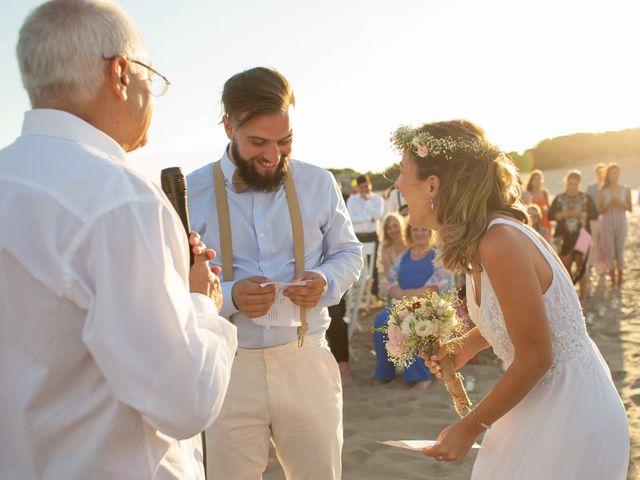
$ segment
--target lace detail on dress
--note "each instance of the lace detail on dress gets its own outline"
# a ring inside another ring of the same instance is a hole
[[[590,344],[581,307],[573,286],[556,258],[546,249],[538,238],[526,226],[507,220],[500,219],[492,221],[489,228],[497,222],[515,226],[529,237],[543,254],[553,271],[553,280],[543,297],[551,333],[553,361],[551,368],[539,383],[549,385],[568,365],[577,362],[582,363],[587,361]],[[498,357],[508,366],[514,359],[514,349],[507,331],[499,303],[486,272],[481,273],[481,303],[478,314],[474,320],[484,338],[490,343]],[[475,302],[475,298],[469,300]]]

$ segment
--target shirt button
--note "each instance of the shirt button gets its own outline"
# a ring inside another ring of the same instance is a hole
[[[260,239],[264,238],[264,234],[263,233],[259,233],[259,237]]]

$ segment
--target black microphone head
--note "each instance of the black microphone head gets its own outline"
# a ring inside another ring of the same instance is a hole
[[[161,173],[161,187],[163,191],[173,193],[176,189],[180,189],[186,192],[186,180],[182,172],[180,167],[170,167],[162,170]]]
[[[164,192],[182,220],[185,227],[189,233],[188,221],[187,200],[187,188],[186,179],[181,170],[180,167],[169,167],[171,168],[166,168],[161,171],[161,187]]]
[[[186,179],[183,174],[180,167],[170,167],[162,170],[161,173],[161,189],[164,191],[170,202],[175,207],[179,201],[186,196],[187,187],[186,184]]]

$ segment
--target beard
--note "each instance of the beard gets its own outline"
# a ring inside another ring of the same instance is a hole
[[[278,190],[283,183],[287,176],[290,155],[281,155],[277,168],[273,173],[259,174],[255,167],[255,162],[259,161],[262,157],[256,157],[249,159],[242,157],[239,151],[236,141],[232,139],[231,146],[231,153],[238,170],[238,174],[247,184],[253,190],[265,192],[273,192]]]

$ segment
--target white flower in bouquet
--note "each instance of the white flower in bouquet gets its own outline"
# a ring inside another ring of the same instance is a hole
[[[415,330],[416,334],[423,338],[427,338],[434,334],[434,326],[433,322],[427,321],[418,321],[415,326]]]
[[[409,314],[405,316],[405,317],[400,325],[400,327],[403,333],[407,335],[411,335],[412,331],[411,329],[415,322],[415,318],[413,314],[409,313]]]

